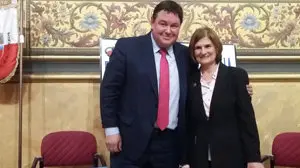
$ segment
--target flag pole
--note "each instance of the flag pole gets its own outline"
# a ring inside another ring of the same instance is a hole
[[[18,40],[19,46],[19,119],[19,123],[18,146],[18,168],[22,168],[22,137],[23,111],[23,70],[23,45],[24,41],[23,28],[23,0],[20,0],[19,9],[19,42]]]

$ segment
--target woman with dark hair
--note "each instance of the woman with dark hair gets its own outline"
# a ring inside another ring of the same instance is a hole
[[[249,83],[248,75],[246,71],[240,68],[228,67],[221,63],[222,44],[216,33],[208,27],[204,27],[196,30],[192,36],[189,47],[192,60],[201,65],[199,69],[192,73],[189,80],[188,87],[187,112],[188,146],[188,162],[191,168],[264,168],[260,161],[260,145],[258,131],[250,95],[249,95],[245,86]]]

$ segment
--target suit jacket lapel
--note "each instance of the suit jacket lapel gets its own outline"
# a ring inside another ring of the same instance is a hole
[[[192,101],[195,102],[197,105],[200,112],[200,113],[195,114],[198,115],[205,120],[207,119],[207,118],[204,107],[203,102],[202,93],[201,78],[200,71],[198,71],[193,74],[192,79],[191,87],[193,88],[191,93],[188,93],[193,95],[192,98],[196,100]]]
[[[183,51],[179,49],[181,48],[180,47],[178,43],[175,43],[173,46],[174,53],[176,61],[178,71],[179,79],[180,94],[179,105],[184,105],[185,107],[185,101],[187,90],[187,81],[186,70],[185,61],[186,59],[184,53],[180,53]]]
[[[158,97],[158,84],[156,70],[155,61],[154,56],[152,43],[151,38],[151,34],[149,33],[145,36],[145,39],[141,45],[141,47],[140,49],[143,57],[144,56],[145,58],[144,67],[147,69],[149,77],[153,90],[154,94]]]
[[[218,71],[218,73],[214,89],[211,101],[210,108],[210,118],[213,117],[214,113],[214,110],[218,104],[218,103],[220,100],[221,102],[225,95],[224,96],[222,90],[226,88],[225,87],[227,84],[227,80],[229,80],[230,79],[226,79],[227,74],[228,70],[228,66],[227,68],[224,64],[220,63]]]

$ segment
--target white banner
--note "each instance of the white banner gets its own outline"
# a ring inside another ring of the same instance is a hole
[[[9,6],[11,7],[0,8],[0,61],[0,83],[2,83],[6,82],[14,75],[16,68],[18,64],[18,24],[17,7],[15,6]]]
[[[104,75],[105,69],[106,67],[107,62],[108,64],[109,58],[111,55],[115,45],[117,41],[118,40],[112,39],[100,39],[100,56],[101,60],[100,58],[101,63],[100,61],[101,67],[101,77],[105,76]]]
[[[106,65],[108,62],[111,55],[115,45],[117,41],[116,39],[100,39],[100,57],[101,63],[100,61],[101,67],[101,72],[103,78],[103,76],[105,71]],[[227,45],[223,45],[222,58],[222,63],[228,66],[236,67],[236,50],[234,45],[229,45],[225,44]],[[184,45],[188,46],[188,43],[181,43]]]

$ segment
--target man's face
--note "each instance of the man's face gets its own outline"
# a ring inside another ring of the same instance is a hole
[[[165,11],[161,10],[163,11],[158,12],[155,21],[152,17],[151,25],[153,37],[159,47],[163,48],[167,48],[174,44],[176,41],[178,37],[181,24],[180,21],[179,17],[175,14],[170,12]]]

